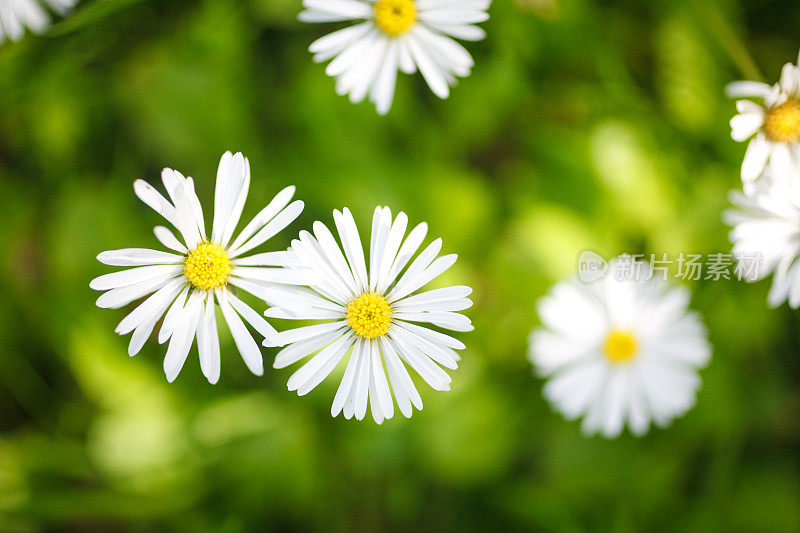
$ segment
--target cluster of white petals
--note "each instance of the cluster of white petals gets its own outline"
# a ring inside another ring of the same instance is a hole
[[[626,425],[635,436],[646,434],[652,422],[663,427],[692,407],[701,382],[697,371],[709,361],[711,351],[700,316],[688,309],[690,293],[683,287],[672,287],[651,273],[646,263],[637,262],[629,279],[612,274],[592,283],[585,283],[576,279],[557,284],[538,306],[542,327],[533,332],[530,339],[530,358],[538,373],[548,379],[543,392],[554,408],[570,420],[583,417],[582,428],[587,435],[599,433],[608,438],[617,437]],[[620,272],[612,261],[609,272]]]
[[[25,34],[26,28],[35,33],[41,33],[51,24],[51,17],[47,10],[42,6],[39,0],[0,0],[0,44],[6,40],[17,41]],[[63,16],[76,4],[78,0],[42,0],[56,14]]]
[[[313,42],[309,48],[316,62],[330,61],[325,72],[336,79],[336,90],[340,95],[348,94],[352,103],[360,102],[367,96],[375,104],[379,114],[387,114],[392,104],[398,70],[410,75],[419,70],[432,92],[441,98],[447,98],[456,78],[468,76],[473,65],[473,58],[455,39],[475,41],[485,38],[485,32],[475,24],[487,20],[491,0],[303,0],[305,10],[299,14],[300,21],[311,22],[361,21],[356,24],[336,31]]]

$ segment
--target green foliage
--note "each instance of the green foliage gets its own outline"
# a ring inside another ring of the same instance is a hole
[[[382,119],[368,103],[354,106],[334,92],[334,83],[307,53],[308,43],[335,27],[297,23],[300,0],[87,0],[47,34],[0,47],[0,347],[0,530],[115,528],[236,531],[258,529],[383,530],[388,529],[690,531],[800,531],[799,329],[795,312],[766,308],[767,283],[693,282],[693,307],[704,315],[715,350],[696,407],[667,430],[653,430],[646,438],[590,439],[547,407],[526,357],[527,335],[537,324],[535,302],[553,283],[572,273],[579,251],[589,248],[608,256],[623,252],[727,252],[730,247],[720,216],[728,190],[737,187],[744,146],[731,142],[727,123],[735,108],[721,92],[725,83],[762,69],[769,80],[797,54],[800,5],[787,2],[536,0],[494,0],[485,42],[467,44],[477,63],[446,102],[432,96],[418,77],[400,76],[393,110]],[[244,218],[253,216],[277,190],[294,183],[307,207],[301,219],[269,244],[277,250],[315,220],[330,222],[332,209],[347,206],[366,225],[376,204],[408,212],[411,222],[429,221],[431,235],[444,237],[444,251],[461,255],[446,281],[475,286],[472,332],[449,394],[420,387],[426,408],[408,420],[398,416],[381,426],[330,418],[329,408],[337,383],[331,378],[303,399],[284,388],[290,371],[270,369],[275,350],[264,349],[266,376],[250,376],[223,327],[222,379],[214,388],[203,379],[194,350],[176,383],[168,385],[160,369],[164,348],[151,340],[136,358],[126,357],[127,340],[112,333],[123,312],[96,309],[88,281],[109,270],[94,260],[99,251],[130,246],[156,246],[151,230],[159,218],[135,198],[130,184],[138,177],[156,183],[163,165],[194,175],[202,202],[210,207],[218,157],[229,148],[249,156],[254,176]]]

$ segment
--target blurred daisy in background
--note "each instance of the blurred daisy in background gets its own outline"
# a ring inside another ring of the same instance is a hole
[[[751,282],[774,274],[773,283],[768,296],[769,305],[775,307],[788,300],[789,305],[793,308],[800,306],[800,214],[800,176],[777,176],[773,177],[774,173],[768,173],[765,179],[759,181],[748,196],[735,190],[731,194],[731,200],[738,209],[731,209],[724,213],[725,222],[734,227],[730,233],[734,257],[752,257],[756,255],[761,257],[758,270],[746,278]]]
[[[380,114],[387,114],[393,101],[397,69],[411,75],[418,69],[433,92],[442,99],[449,96],[449,87],[456,84],[456,76],[469,76],[473,63],[471,55],[452,38],[473,41],[484,39],[486,33],[474,24],[488,20],[487,11],[492,0],[304,0],[299,19],[306,22],[333,22],[359,20],[364,21],[340,30],[314,41],[309,48],[317,63],[332,59],[325,70],[328,75],[336,78],[336,90],[340,95],[349,94],[352,103],[360,102],[368,95]]]
[[[543,393],[552,406],[570,420],[583,416],[582,431],[588,435],[599,433],[608,438],[618,437],[626,424],[634,435],[640,436],[648,432],[651,421],[662,428],[692,407],[701,381],[697,370],[706,365],[710,357],[710,347],[700,316],[688,310],[690,294],[686,288],[669,286],[662,280],[652,276],[647,263],[630,262],[629,277],[620,276],[622,261],[611,261],[608,276],[589,285],[574,279],[558,284],[537,305],[543,326],[531,334],[529,356],[538,374],[547,378]]]
[[[51,21],[50,15],[41,5],[39,0],[0,0],[0,45],[6,40],[17,41],[23,36],[26,28],[35,33],[42,33],[49,25]],[[42,0],[56,14],[63,16],[76,4],[78,0]]]
[[[235,295],[232,286],[255,294],[274,282],[291,282],[297,276],[293,271],[281,268],[291,258],[287,252],[269,252],[242,257],[248,252],[261,245],[296,219],[304,207],[301,201],[290,202],[295,190],[292,186],[283,190],[231,241],[245,203],[250,183],[249,161],[240,153],[233,155],[228,151],[222,157],[217,174],[214,214],[211,238],[207,237],[202,209],[191,178],[169,168],[163,169],[162,180],[170,201],[142,179],[133,183],[136,195],[174,226],[183,238],[182,243],[168,227],[158,226],[153,231],[162,245],[177,253],[137,248],[106,251],[98,255],[98,260],[107,265],[133,268],[101,276],[91,281],[90,288],[106,292],[97,299],[97,306],[104,308],[119,308],[143,297],[150,295],[119,323],[115,331],[122,335],[133,332],[129,347],[130,356],[137,354],[163,314],[164,319],[158,335],[159,343],[170,341],[164,361],[164,372],[171,383],[181,371],[196,335],[201,369],[210,383],[216,383],[220,375],[220,349],[214,303],[219,306],[237,347],[250,371],[258,376],[264,372],[261,350],[241,318],[267,338],[277,333],[263,317]]]
[[[342,411],[346,418],[364,419],[368,402],[374,419],[378,424],[394,415],[393,393],[401,414],[410,418],[413,407],[422,410],[422,400],[406,368],[410,365],[434,390],[449,391],[451,378],[441,367],[456,369],[459,356],[456,351],[465,348],[462,342],[431,327],[463,332],[473,330],[472,322],[459,312],[472,306],[468,297],[473,290],[466,286],[453,286],[417,292],[453,265],[457,255],[438,256],[442,246],[441,238],[435,240],[412,260],[427,234],[427,224],[421,223],[407,234],[408,218],[402,211],[394,219],[388,206],[374,211],[367,264],[356,224],[349,210],[334,211],[334,220],[344,252],[328,228],[319,221],[313,224],[314,235],[304,230],[290,248],[296,256],[288,270],[302,274],[308,281],[308,288],[278,287],[270,289],[268,317],[305,320],[324,320],[324,323],[284,331],[264,343],[285,346],[276,356],[274,368],[282,368],[315,354],[288,379],[288,388],[304,395],[313,389],[332,372],[343,359],[348,359],[343,377],[332,404],[331,413],[335,418]]]
[[[762,102],[758,103],[748,100],[740,100],[736,102],[738,113],[731,121],[731,135],[734,140],[741,142],[751,139],[747,148],[742,165],[741,174],[746,194],[751,192],[750,185],[761,176],[768,163],[777,174],[800,173],[800,67],[789,63],[783,67],[780,81],[773,86],[758,82],[742,81],[729,84],[726,91],[729,96],[736,98],[755,98]]]

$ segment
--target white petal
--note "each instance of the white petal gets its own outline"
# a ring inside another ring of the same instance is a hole
[[[368,281],[363,249],[357,227],[349,209],[344,208],[342,212],[334,211],[334,220],[343,245],[344,251],[356,280],[363,291],[368,287]]]
[[[260,245],[281,231],[298,217],[304,208],[304,203],[298,200],[292,203],[273,218],[259,231],[249,240],[237,248],[231,249],[228,256],[232,259]]]
[[[215,298],[210,294],[206,299],[205,309],[199,321],[197,334],[199,355],[201,370],[211,384],[216,384],[220,376],[220,350],[215,312]]]
[[[175,293],[170,292],[169,284],[149,298],[153,300],[144,311],[140,311],[143,315],[133,331],[129,345],[128,352],[130,356],[134,356],[140,351],[144,344],[151,334],[157,322],[161,317],[170,305],[181,286],[179,282]],[[128,325],[123,323],[128,317],[116,328],[118,332],[122,333],[122,328],[127,329]],[[131,322],[136,321],[132,317]],[[138,307],[144,306],[146,302]]]
[[[155,278],[159,278],[167,275],[172,276],[176,276],[182,273],[183,269],[182,265],[149,265],[116,272],[100,276],[94,279],[90,283],[90,288],[97,290],[102,291],[129,286]]]
[[[390,303],[400,299],[414,291],[409,291],[397,297],[398,287],[411,284],[411,280],[415,279],[427,269],[442,248],[442,240],[439,237],[425,248],[411,264],[392,290],[386,298]],[[409,236],[409,240],[413,233]]]
[[[408,263],[415,253],[423,241],[427,233],[427,223],[421,223],[411,231],[401,247],[389,272],[385,280],[387,287],[393,283],[398,275]]]
[[[259,314],[229,291],[226,290],[226,297],[233,308],[252,326],[266,339],[273,338],[277,335],[277,331]]]
[[[731,136],[736,141],[741,142],[746,140],[753,136],[763,125],[764,117],[763,112],[751,112],[739,114],[733,117],[730,122],[732,130]]]
[[[277,369],[284,368],[318,351],[346,333],[340,329],[292,343],[278,352],[272,367]]]
[[[275,339],[275,346],[281,346],[342,329],[348,324],[343,320],[341,321],[333,322],[302,327],[283,331],[278,333]]]
[[[414,38],[407,34],[404,38],[404,41],[422,75],[434,94],[443,99],[449,97],[449,87],[444,75],[436,64],[422,48]]]
[[[169,229],[163,226],[156,226],[154,229],[154,233],[159,242],[166,247],[183,254],[188,254],[189,250],[181,243]]]
[[[386,375],[384,371],[381,355],[377,340],[370,340],[369,342],[372,360],[372,377],[377,397],[377,403],[382,413],[383,419],[389,419],[393,417],[394,411],[394,406]],[[375,397],[370,401],[373,405],[373,410],[375,410]]]
[[[352,334],[347,334],[342,336],[315,355],[291,376],[287,382],[287,386],[290,391],[298,390],[298,395],[305,395],[318,385],[336,366],[355,340]]]
[[[124,336],[137,328],[140,324],[151,320],[155,322],[179,293],[183,285],[182,280],[174,280],[163,287],[154,293],[139,305],[120,322],[114,332]]]
[[[263,375],[263,362],[261,352],[258,346],[237,313],[233,309],[228,302],[226,291],[216,291],[216,296],[225,319],[233,337],[236,345],[244,361],[252,373],[259,376]]]
[[[424,322],[455,331],[467,332],[474,329],[469,318],[461,314],[449,312],[412,312],[403,311],[394,313],[393,317],[400,320],[415,322]]]
[[[169,273],[153,277],[143,281],[130,285],[110,290],[101,295],[96,302],[97,306],[103,308],[119,308],[159,289],[174,279],[174,275]]]
[[[472,25],[465,25],[447,24],[426,22],[426,26],[434,30],[458,39],[469,41],[480,41],[486,37],[486,32],[480,27]]]
[[[198,322],[202,313],[202,300],[197,299],[188,306],[183,314],[181,321],[170,341],[164,360],[163,367],[168,381],[173,382],[177,377],[185,362],[192,345]]]
[[[446,334],[413,324],[398,320],[394,322],[405,329],[415,333],[433,343],[442,345],[457,350],[465,349],[465,345],[460,341]]]
[[[371,369],[371,356],[368,343],[362,343],[362,351],[361,362],[354,386],[354,413],[357,420],[361,420],[365,417],[368,401],[369,385]]]
[[[725,91],[726,95],[732,98],[749,97],[755,97],[766,98],[772,90],[772,87],[764,83],[748,81],[740,81],[738,82],[733,82],[726,86]]]
[[[368,18],[372,17],[372,12],[366,3],[354,0],[303,0],[303,7],[310,12],[314,11],[328,14],[332,17],[337,18],[322,18],[321,16],[301,15],[300,20],[309,21],[306,17],[311,17],[313,22],[333,21]]]
[[[332,268],[332,273],[338,277],[353,293],[359,292],[359,288],[354,278],[353,274],[332,234],[325,225],[318,221],[313,224],[314,233],[321,250]]]
[[[392,328],[390,328],[389,337],[397,354],[413,368],[430,386],[436,390],[444,391],[449,390],[450,376],[438,366],[427,356],[423,354],[413,346],[405,342],[404,338],[395,334]]]
[[[393,100],[395,89],[399,58],[399,43],[395,40],[390,40],[389,44],[379,72],[371,89],[370,96],[370,100],[375,103],[378,114],[383,115],[387,114],[391,107]]]
[[[434,289],[413,295],[395,302],[395,307],[403,307],[422,306],[434,304],[465,300],[473,292],[472,288],[462,285]]]
[[[159,332],[158,339],[159,344],[163,344],[171,335],[178,323],[178,319],[183,309],[190,291],[190,287],[187,285],[172,304],[164,317],[161,328]]]
[[[410,418],[412,414],[412,404],[420,411],[423,406],[421,398],[408,372],[392,346],[385,337],[380,337],[379,341],[382,353],[385,360],[388,373],[392,388],[399,408],[406,418]]]
[[[379,207],[374,210],[371,236],[369,274],[370,288],[374,292],[377,286],[378,271],[390,229],[392,225],[392,218],[390,209],[388,207],[382,208]]]
[[[176,264],[185,262],[185,257],[183,256],[155,250],[139,248],[129,248],[125,249],[113,250],[101,252],[97,257],[98,261],[109,266],[135,266],[165,264]]]
[[[414,346],[422,353],[444,367],[455,370],[458,366],[457,360],[454,356],[455,352],[450,348],[437,345],[422,337],[403,328],[395,324],[395,335],[401,336],[406,342]]]
[[[440,275],[454,264],[457,258],[457,254],[453,254],[440,257],[433,261],[427,269],[416,276],[405,276],[399,281],[397,285],[389,294],[387,299],[390,303],[404,297],[422,287]]]
[[[342,380],[338,388],[331,406],[331,416],[336,417],[343,409],[347,401],[352,395],[354,381],[358,373],[362,356],[362,349],[363,341],[359,336],[356,340]]]
[[[241,232],[230,246],[229,250],[235,250],[252,237],[256,232],[260,230],[288,205],[295,192],[295,186],[289,186],[279,192],[267,206],[261,210]]]
[[[174,226],[178,227],[176,208],[167,200],[152,186],[143,180],[139,179],[134,182],[134,193],[147,205],[162,216]]]
[[[763,134],[759,134],[751,140],[746,151],[741,171],[741,175],[743,182],[751,182],[758,178],[762,173],[771,153],[771,144]]]

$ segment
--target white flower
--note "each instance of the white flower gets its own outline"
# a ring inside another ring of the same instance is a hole
[[[570,420],[583,416],[582,429],[585,434],[601,433],[608,438],[618,437],[626,423],[634,435],[641,436],[647,432],[651,421],[663,427],[693,406],[700,381],[697,369],[706,365],[710,357],[710,348],[700,316],[687,310],[691,294],[684,288],[669,288],[663,280],[651,276],[649,266],[640,262],[628,263],[632,268],[626,273],[621,262],[611,261],[608,277],[590,284],[574,280],[558,284],[537,304],[543,327],[531,333],[529,356],[539,374],[548,378],[543,393],[553,407]]]
[[[409,218],[401,211],[393,221],[390,209],[378,207],[374,213],[367,266],[358,230],[349,209],[334,212],[334,220],[345,254],[328,228],[320,222],[313,223],[314,235],[304,230],[290,248],[297,256],[292,272],[301,272],[308,280],[308,288],[276,287],[265,301],[274,306],[265,313],[268,317],[293,319],[326,320],[324,323],[288,330],[266,341],[266,345],[286,346],[276,356],[274,368],[282,368],[315,354],[288,379],[288,388],[303,396],[317,386],[345,358],[348,362],[330,411],[334,417],[343,411],[346,418],[363,419],[369,402],[373,417],[378,424],[394,415],[392,391],[400,411],[409,418],[413,407],[422,410],[422,401],[405,365],[411,366],[434,390],[448,391],[451,378],[440,366],[456,370],[459,357],[456,350],[466,348],[458,339],[416,323],[424,323],[455,331],[472,331],[471,320],[456,312],[469,308],[472,303],[467,297],[472,291],[468,286],[451,286],[413,294],[453,265],[457,255],[438,256],[443,242],[437,238],[411,261],[426,236],[427,224],[419,224],[404,238]]]
[[[0,0],[0,44],[6,40],[17,41],[23,36],[26,27],[35,33],[42,33],[50,23],[50,17],[37,0]],[[78,0],[43,0],[54,12],[60,15],[64,15],[76,4]]]
[[[451,37],[472,41],[482,40],[486,33],[474,24],[488,20],[487,13],[491,0],[303,0],[305,11],[300,13],[299,20],[307,22],[327,22],[364,20],[358,24],[339,30],[313,42],[309,49],[317,63],[333,59],[326,68],[327,75],[337,78],[336,89],[340,95],[349,94],[353,103],[362,101],[368,94],[380,114],[386,114],[391,107],[398,68],[409,75],[418,69],[433,92],[441,98],[448,98],[450,86],[455,85],[457,76],[469,76],[474,61],[469,53]]]
[[[261,351],[243,322],[241,317],[265,337],[277,334],[275,330],[257,313],[235,295],[231,286],[256,294],[272,283],[291,282],[298,275],[281,267],[291,258],[287,252],[270,252],[242,257],[246,253],[267,241],[294,220],[304,208],[301,200],[290,203],[295,187],[285,188],[231,241],[245,203],[250,183],[249,161],[238,152],[235,156],[228,152],[222,156],[217,175],[212,236],[207,239],[203,212],[191,178],[169,168],[163,169],[162,180],[171,202],[145,181],[137,180],[133,187],[138,197],[172,224],[184,238],[182,244],[167,227],[158,226],[153,231],[162,245],[178,253],[136,248],[107,251],[97,255],[103,264],[133,268],[98,277],[89,284],[95,290],[107,291],[97,299],[97,306],[104,308],[119,308],[145,296],[150,295],[118,324],[116,332],[123,335],[133,332],[129,347],[130,356],[138,353],[159,319],[166,313],[158,337],[160,344],[170,340],[164,362],[164,370],[170,383],[178,376],[196,335],[201,368],[210,383],[216,383],[220,375],[220,350],[216,320],[215,301],[219,306],[238,349],[251,372],[261,376],[263,368]]]
[[[730,238],[733,243],[733,255],[739,259],[741,266],[743,257],[759,257],[758,268],[745,278],[751,281],[762,279],[774,273],[773,283],[768,296],[769,305],[775,307],[787,300],[792,309],[800,306],[800,214],[800,179],[796,176],[773,177],[769,174],[766,179],[759,181],[748,196],[736,191],[731,192],[731,201],[739,208],[726,211],[724,215],[725,221],[734,228],[730,231]]]
[[[751,192],[750,184],[760,177],[768,163],[777,174],[800,173],[800,68],[788,62],[783,68],[780,82],[772,86],[758,82],[744,81],[732,83],[725,89],[730,97],[751,97],[763,100],[763,106],[749,100],[740,100],[735,103],[740,114],[731,119],[732,139],[741,142],[751,138],[742,164],[741,177],[747,193]]]

